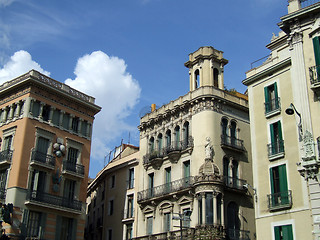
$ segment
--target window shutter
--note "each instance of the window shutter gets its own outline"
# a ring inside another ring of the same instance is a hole
[[[278,227],[274,227],[275,240],[281,240],[280,226],[276,226]]]
[[[274,85],[274,89],[275,97],[274,102],[275,100],[275,109],[278,109],[279,107],[278,92],[277,86],[277,82],[275,82]]]
[[[271,145],[271,150],[270,148],[271,152],[269,153],[273,154],[275,153],[276,147],[274,131],[274,125],[272,124],[270,124],[270,129]]]
[[[283,234],[283,239],[289,240],[293,240],[292,225],[284,225],[286,226],[282,226]]]
[[[316,37],[314,38],[313,39],[314,52],[315,58],[315,62],[317,66],[320,65],[320,50],[319,37]]]
[[[274,186],[273,171],[272,172],[273,168],[271,168],[269,170],[270,174],[270,178],[271,192],[273,195],[274,191]]]
[[[265,101],[265,109],[266,113],[269,112],[270,109],[269,104],[270,99],[269,98],[269,92],[268,87],[264,87]]]

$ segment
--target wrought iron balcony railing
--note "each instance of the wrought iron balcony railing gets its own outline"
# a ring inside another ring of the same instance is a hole
[[[66,198],[67,197],[58,196],[46,193],[39,191],[28,191],[26,200],[28,200],[31,202],[35,202],[42,203],[56,207],[67,209],[78,210],[76,211],[81,211],[82,207],[82,202],[77,200]]]
[[[248,182],[245,180],[241,179],[228,176],[224,176],[224,182],[226,186],[230,188],[234,188],[240,190],[245,190],[244,185]]]
[[[281,210],[281,209],[290,208],[292,205],[292,192],[293,191],[289,190],[285,192],[274,193],[270,194],[267,195],[268,199],[268,207],[270,211]]]
[[[268,150],[268,154],[269,158],[271,158],[277,155],[281,155],[284,154],[284,142],[283,140],[280,140],[276,141],[267,145]]]
[[[156,159],[160,159],[165,157],[169,155],[170,153],[175,152],[179,152],[187,149],[194,146],[193,137],[189,136],[189,137],[181,141],[174,141],[170,143],[171,144],[167,146],[157,150],[153,150],[149,153],[148,153],[143,157],[143,161],[144,165],[152,162],[152,160]]]
[[[55,165],[55,157],[53,155],[45,154],[36,150],[33,150],[32,153],[31,158],[31,162],[38,163],[42,163],[40,164],[46,165],[50,167],[54,167]]]
[[[250,231],[245,230],[231,229],[227,229],[227,231],[226,231],[228,239],[233,240],[250,240]]]
[[[2,162],[6,162],[4,161],[11,162],[12,158],[13,151],[11,150],[3,150],[5,151],[1,151],[0,154],[0,165],[1,163]]]
[[[63,166],[62,170],[65,171],[67,171],[78,174],[78,175],[82,175],[83,177],[84,173],[84,166],[80,164],[76,164],[68,161],[63,161]]]
[[[138,192],[138,196],[137,198],[138,202],[144,201],[155,197],[163,196],[172,192],[175,192],[183,190],[191,187],[194,183],[194,177],[188,177],[184,178],[168,183],[152,188],[151,188]]]
[[[243,140],[242,140],[232,137],[225,135],[221,135],[221,144],[224,146],[231,147],[231,148],[243,151],[245,150],[243,143]]]
[[[268,102],[263,103],[265,104],[265,113],[266,115],[276,111],[279,110],[280,110],[280,99],[279,97],[277,98],[272,99]]]

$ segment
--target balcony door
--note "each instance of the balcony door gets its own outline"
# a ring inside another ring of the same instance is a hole
[[[287,180],[286,169],[286,165],[281,165],[276,167],[270,168],[270,175],[271,195],[271,204],[274,206],[285,204],[289,204],[288,189]]]
[[[64,186],[63,196],[65,199],[70,201],[71,203],[74,199],[75,194],[75,190],[76,182],[74,181],[69,179],[65,179]]]
[[[165,188],[167,193],[171,191],[171,167],[169,167],[165,169]]]

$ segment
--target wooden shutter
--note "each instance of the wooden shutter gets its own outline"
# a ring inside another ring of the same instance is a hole
[[[316,37],[314,38],[313,39],[314,52],[315,58],[315,62],[317,66],[320,65],[320,50],[319,37]]]

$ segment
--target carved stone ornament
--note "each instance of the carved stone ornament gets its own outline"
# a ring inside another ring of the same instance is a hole
[[[213,160],[214,152],[210,137],[208,137],[206,138],[205,151],[206,159],[208,159]]]
[[[303,138],[303,154],[304,156],[302,157],[303,161],[309,161],[315,159],[316,159],[315,152],[315,148],[312,134],[308,131],[306,131]]]

